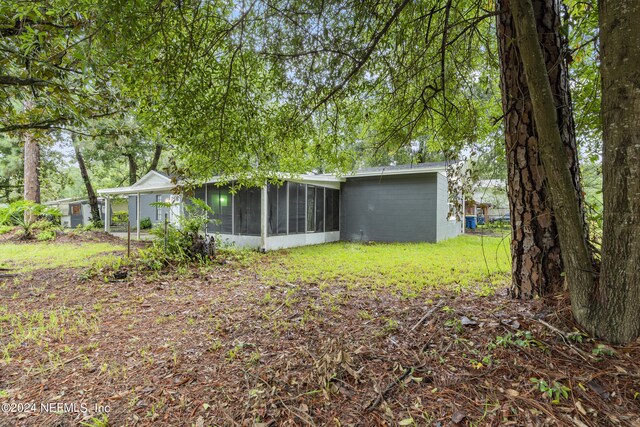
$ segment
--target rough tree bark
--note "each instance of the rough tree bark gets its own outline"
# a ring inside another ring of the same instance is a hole
[[[91,212],[92,222],[97,224],[100,220],[100,214],[97,196],[94,190],[85,164],[84,159],[75,134],[72,134],[72,141],[76,158],[87,193]]]
[[[124,155],[128,158],[129,174],[129,185],[134,185],[137,180],[137,163],[134,154],[129,153]]]
[[[542,49],[539,40],[535,14],[531,0],[512,0],[510,5],[517,34],[517,41],[531,97],[538,135],[538,147],[546,177],[545,184],[549,191],[558,227],[560,244],[562,248],[562,259],[565,269],[565,276],[570,293],[573,315],[578,322],[592,331],[589,327],[591,320],[591,305],[595,282],[591,255],[584,231],[584,221],[576,191],[573,177],[566,159],[566,152],[558,124],[556,106]]]
[[[511,214],[512,236],[511,246],[512,258],[512,278],[511,295],[516,298],[528,298],[547,295],[562,289],[563,279],[561,275],[563,268],[556,221],[544,182],[546,177],[539,155],[538,139],[529,90],[516,40],[516,31],[509,7],[510,0],[498,0],[499,11],[497,26],[501,67],[501,83],[508,171],[508,196]],[[544,57],[555,102],[559,129],[565,149],[565,159],[569,165],[576,195],[582,204],[578,159],[572,110],[568,82],[567,66],[563,52],[566,41],[559,36],[560,14],[558,2],[551,0],[533,0],[539,43],[544,51]]]
[[[150,166],[149,171],[153,170],[157,170],[157,169],[163,148],[162,144],[157,143],[155,147],[154,155]]]
[[[595,299],[598,307],[594,314],[592,324],[586,326],[598,336],[615,343],[627,343],[640,336],[640,18],[640,0],[600,0],[599,5],[602,91],[601,114],[603,126],[603,197],[604,207],[601,280]]]
[[[28,132],[23,132],[22,137],[24,145],[24,199],[39,203],[40,203],[40,147],[38,141],[32,133]]]

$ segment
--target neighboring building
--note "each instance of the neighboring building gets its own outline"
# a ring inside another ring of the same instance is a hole
[[[267,184],[262,187],[241,188],[232,193],[230,184],[219,184],[217,177],[194,189],[194,197],[205,200],[214,213],[205,233],[219,235],[223,241],[241,246],[268,250],[345,240],[360,241],[407,242],[435,242],[456,236],[462,231],[462,224],[450,216],[445,163],[426,164],[366,169],[345,177],[327,174],[309,174],[296,177],[281,175],[282,185]],[[134,194],[139,198],[143,216],[150,217],[151,211],[145,216],[146,197],[164,197],[176,187],[167,176],[162,179],[157,176],[143,178],[133,186],[119,189],[98,190],[100,194]],[[129,213],[134,207],[130,204]],[[172,216],[175,221],[177,213]]]
[[[474,215],[478,217],[483,217],[484,221],[488,222],[493,219],[501,217],[509,213],[509,208],[507,192],[507,183],[503,180],[481,180],[474,186],[473,195],[471,199],[466,200],[465,205],[465,215]]]
[[[44,205],[55,207],[61,212],[61,226],[69,228],[74,228],[87,225],[91,222],[91,208],[87,199],[69,198],[62,199],[45,202]],[[104,198],[98,198],[98,202],[100,213],[100,220],[104,219]]]

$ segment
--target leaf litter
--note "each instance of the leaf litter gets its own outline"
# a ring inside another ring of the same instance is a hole
[[[88,278],[81,269],[46,270],[0,282],[0,403],[85,403],[87,411],[0,413],[0,426],[57,426],[78,425],[100,415],[93,407],[109,408],[108,425],[143,426],[318,426],[325,425],[382,426],[391,425],[640,426],[639,343],[611,348],[613,352],[592,351],[600,344],[579,332],[571,319],[569,303],[563,294],[544,301],[512,301],[500,290],[490,297],[467,292],[429,290],[409,299],[390,290],[348,286],[340,281],[321,283],[262,283],[260,269],[268,267],[227,262],[213,268],[194,268],[155,274],[132,270],[120,280],[107,280],[114,272]],[[36,332],[50,323],[65,332]]]

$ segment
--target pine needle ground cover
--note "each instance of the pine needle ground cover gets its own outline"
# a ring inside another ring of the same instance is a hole
[[[111,255],[98,256],[88,268],[39,268],[0,280],[0,426],[319,426],[553,425],[602,426],[637,425],[640,415],[638,369],[640,346],[612,347],[587,337],[574,327],[564,295],[557,295],[547,301],[513,301],[506,296],[507,273],[500,239],[480,241],[481,237],[466,236],[434,245],[333,244],[264,254],[244,251],[224,251],[212,265],[180,267],[154,272]]]

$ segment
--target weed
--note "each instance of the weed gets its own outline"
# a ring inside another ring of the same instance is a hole
[[[603,344],[599,344],[592,350],[592,354],[598,356],[613,356],[616,352],[611,348]]]
[[[87,421],[83,422],[80,423],[81,426],[88,427],[107,427],[109,423],[108,417],[106,414],[102,414],[98,417],[93,417]]]
[[[360,310],[359,312],[358,310],[358,317],[363,320],[372,320],[373,318],[373,317],[368,311],[364,310]]]
[[[589,338],[587,337],[589,336],[579,331],[575,331],[567,335],[567,339],[568,338],[573,341],[578,343],[582,343],[585,338]]]
[[[516,346],[525,348],[529,347],[533,344],[537,345],[538,347],[543,348],[543,345],[533,337],[530,331],[519,331],[514,334],[508,333],[503,336],[497,336],[495,340],[488,344],[488,349],[492,350],[498,347]]]
[[[560,401],[560,399],[568,399],[569,393],[571,390],[558,381],[554,381],[552,385],[548,384],[545,380],[533,377],[529,380],[538,386],[539,391],[540,391],[546,396],[551,399],[554,404],[558,404]]]

